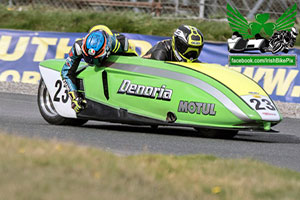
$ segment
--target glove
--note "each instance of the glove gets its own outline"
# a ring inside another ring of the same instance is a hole
[[[87,101],[83,98],[78,95],[77,91],[72,91],[70,92],[69,93],[69,94],[72,100],[72,104],[71,105],[73,110],[77,113],[78,113],[85,108],[86,108]]]

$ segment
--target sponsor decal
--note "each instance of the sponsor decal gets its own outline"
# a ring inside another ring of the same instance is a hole
[[[257,95],[256,94],[258,95],[260,93],[256,92],[249,92],[249,94]]]
[[[274,113],[270,113],[264,112],[261,114],[267,115],[276,116],[276,114]]]
[[[202,43],[198,42],[190,42],[195,45],[200,45]]]
[[[160,87],[155,87],[142,85],[131,83],[131,81],[129,80],[123,80],[123,81],[118,91],[119,94],[124,94],[136,96],[144,97],[161,100],[169,101],[171,100],[172,92],[173,92],[171,89],[167,89],[165,85],[163,85]]]
[[[261,98],[261,96],[257,95],[253,95],[254,98]]]
[[[191,102],[185,101],[180,101],[179,104],[178,108],[178,112],[182,112],[194,114],[194,113],[206,115],[215,116],[216,114],[215,108],[215,104],[209,103],[193,102],[192,100]]]

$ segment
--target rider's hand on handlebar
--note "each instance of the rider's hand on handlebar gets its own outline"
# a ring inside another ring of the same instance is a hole
[[[70,92],[69,93],[69,94],[72,100],[72,110],[73,108],[75,112],[78,113],[86,107],[87,101],[83,98],[78,95],[77,91],[72,91]]]

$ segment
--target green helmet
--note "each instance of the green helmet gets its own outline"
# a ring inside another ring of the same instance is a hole
[[[183,62],[194,62],[199,56],[202,50],[204,43],[204,39],[202,34],[201,31],[196,28],[192,26],[186,25],[181,25],[174,33],[172,39],[172,48],[174,53],[177,60]]]

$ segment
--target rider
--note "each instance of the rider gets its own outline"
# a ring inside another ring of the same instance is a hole
[[[296,41],[296,38],[298,34],[298,30],[294,27],[293,27],[289,30],[283,30],[275,32],[271,37],[269,41],[269,46],[268,51],[271,51],[272,53],[276,53],[280,51],[285,52],[283,53],[288,53],[289,49],[293,47]]]
[[[200,62],[198,58],[202,50],[204,43],[204,39],[202,34],[200,30],[195,27],[187,25],[181,25],[174,33],[172,39],[163,40],[159,42],[148,51],[143,57],[157,60],[166,61],[192,62]]]
[[[64,82],[67,87],[70,96],[72,100],[72,107],[76,113],[80,112],[85,106],[87,102],[82,96],[78,93],[76,83],[76,71],[82,58],[89,65],[93,65],[100,66],[103,61],[111,54],[121,54],[125,53],[136,54],[134,46],[128,43],[128,39],[123,35],[113,32],[107,27],[103,25],[98,25],[91,28],[88,34],[82,39],[75,42],[70,51],[67,58],[65,63],[61,71],[61,75]]]

